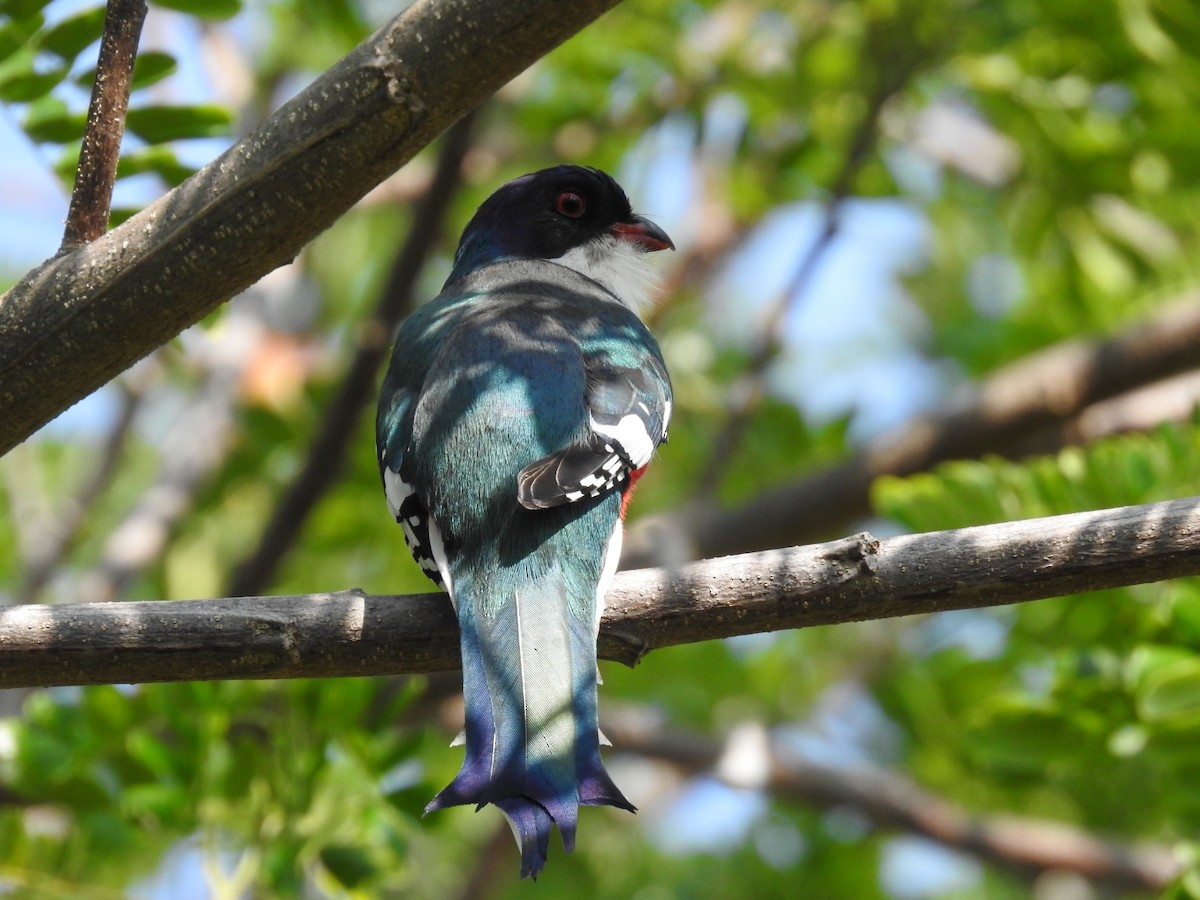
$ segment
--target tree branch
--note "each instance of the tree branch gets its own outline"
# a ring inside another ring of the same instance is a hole
[[[673,538],[685,547],[687,559],[821,540],[868,515],[870,484],[884,473],[901,476],[921,472],[949,459],[977,457],[986,452],[1005,453],[1031,434],[1069,421],[1090,405],[1173,375],[1200,367],[1200,295],[1190,294],[1154,318],[1115,338],[1065,341],[1002,368],[940,412],[918,418],[874,440],[845,461],[794,482],[769,489],[763,496],[732,510],[709,504],[698,505],[672,523],[679,532]],[[630,534],[622,560],[625,567],[647,565],[655,557],[648,534],[635,527]]]
[[[1200,497],[1151,504],[878,540],[865,533],[825,544],[703,561],[677,571],[643,570],[619,574],[601,627],[598,650],[603,657],[633,664],[652,649],[721,637],[964,608],[984,607],[1200,574]],[[457,626],[450,606],[441,595],[375,596],[355,591],[287,597],[13,607],[0,611],[0,687],[218,679],[344,676],[426,672],[458,666]]]
[[[613,6],[619,0],[418,0],[208,166],[134,217],[94,241],[42,264],[0,299],[0,453],[6,452],[50,419],[266,273],[293,258],[299,249],[371,189],[459,118],[524,69]]]
[[[82,145],[60,253],[100,237],[107,228],[139,39],[147,10],[145,0],[108,0],[103,33],[99,50],[95,82],[92,89]]]
[[[810,807],[827,808],[852,807],[867,816],[875,827],[908,831],[974,855],[983,860],[1027,876],[1063,869],[1113,885],[1144,890],[1161,890],[1181,874],[1182,865],[1168,846],[1132,846],[1102,839],[1063,823],[1008,815],[977,815],[928,791],[901,775],[868,766],[831,767],[782,756],[771,747],[767,734],[761,733],[761,740],[737,741],[737,731],[726,745],[700,733],[646,727],[633,716],[606,716],[601,727],[617,749],[668,761],[691,773],[712,771],[732,786],[766,790],[775,796]],[[749,779],[740,773],[754,773]]]

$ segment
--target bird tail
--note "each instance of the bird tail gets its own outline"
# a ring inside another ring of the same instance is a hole
[[[597,718],[596,605],[595,581],[588,592],[571,591],[557,564],[535,576],[519,580],[515,587],[490,583],[495,579],[464,571],[454,577],[454,598],[460,624],[466,716],[466,755],[459,774],[427,805],[426,812],[457,805],[496,805],[508,818],[521,852],[521,877],[536,877],[546,861],[552,825],[558,825],[566,852],[573,850],[579,805],[609,805],[635,811],[608,775],[600,758]]]

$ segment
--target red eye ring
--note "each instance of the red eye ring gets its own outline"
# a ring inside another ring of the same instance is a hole
[[[556,197],[555,206],[557,212],[570,218],[580,218],[586,210],[586,200],[576,191],[563,191]]]

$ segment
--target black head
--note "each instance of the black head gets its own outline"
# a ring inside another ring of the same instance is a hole
[[[649,252],[673,247],[671,240],[658,226],[633,213],[629,200],[615,180],[600,170],[575,166],[557,166],[526,175],[509,182],[494,192],[480,207],[464,231],[456,259],[456,270],[472,268],[500,258],[530,258],[557,259],[573,249],[608,235]]]

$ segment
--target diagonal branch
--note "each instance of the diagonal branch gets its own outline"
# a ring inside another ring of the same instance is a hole
[[[610,595],[599,638],[600,655],[634,665],[649,650],[721,637],[964,608],[985,607],[1200,574],[1200,499],[1196,498],[878,540],[866,533],[829,543],[704,561],[673,572],[649,569],[620,574]],[[434,671],[458,666],[458,632],[450,605],[439,595],[373,596],[354,590],[331,594],[195,601],[23,606],[0,610],[0,688],[37,685],[390,674]]]
[[[215,161],[131,219],[92,242],[45,262],[0,298],[0,453],[6,452],[56,415],[269,271],[292,259],[302,246],[444,130],[543,55],[615,5],[619,0],[417,0]]]
[[[785,757],[769,745],[769,740],[736,743],[737,732],[726,745],[700,733],[648,727],[634,716],[607,716],[601,726],[619,750],[666,760],[691,773],[714,771],[735,786],[761,789],[786,800],[823,809],[850,807],[864,813],[876,827],[907,831],[972,854],[985,861],[1033,877],[1048,871],[1070,871],[1096,881],[1142,890],[1162,890],[1182,873],[1182,864],[1170,847],[1160,845],[1134,846],[1105,840],[1066,824],[1018,816],[975,814],[930,792],[898,774],[867,766],[835,767]],[[740,771],[754,771],[751,782],[730,775]],[[759,759],[745,759],[752,751]]]
[[[233,596],[245,596],[262,591],[269,585],[282,560],[297,539],[309,514],[340,476],[350,442],[354,439],[364,409],[372,398],[380,367],[386,357],[390,339],[400,320],[412,306],[414,286],[429,254],[441,236],[443,219],[459,185],[461,165],[469,147],[473,115],[469,115],[450,128],[443,139],[433,180],[414,208],[409,234],[394,260],[375,311],[361,329],[359,344],[340,388],[327,407],[303,467],[275,507],[254,551],[235,568],[228,591]]]
[[[107,228],[138,43],[147,11],[145,0],[109,0],[99,51],[95,81],[92,90],[78,166],[60,253],[100,237]]]

